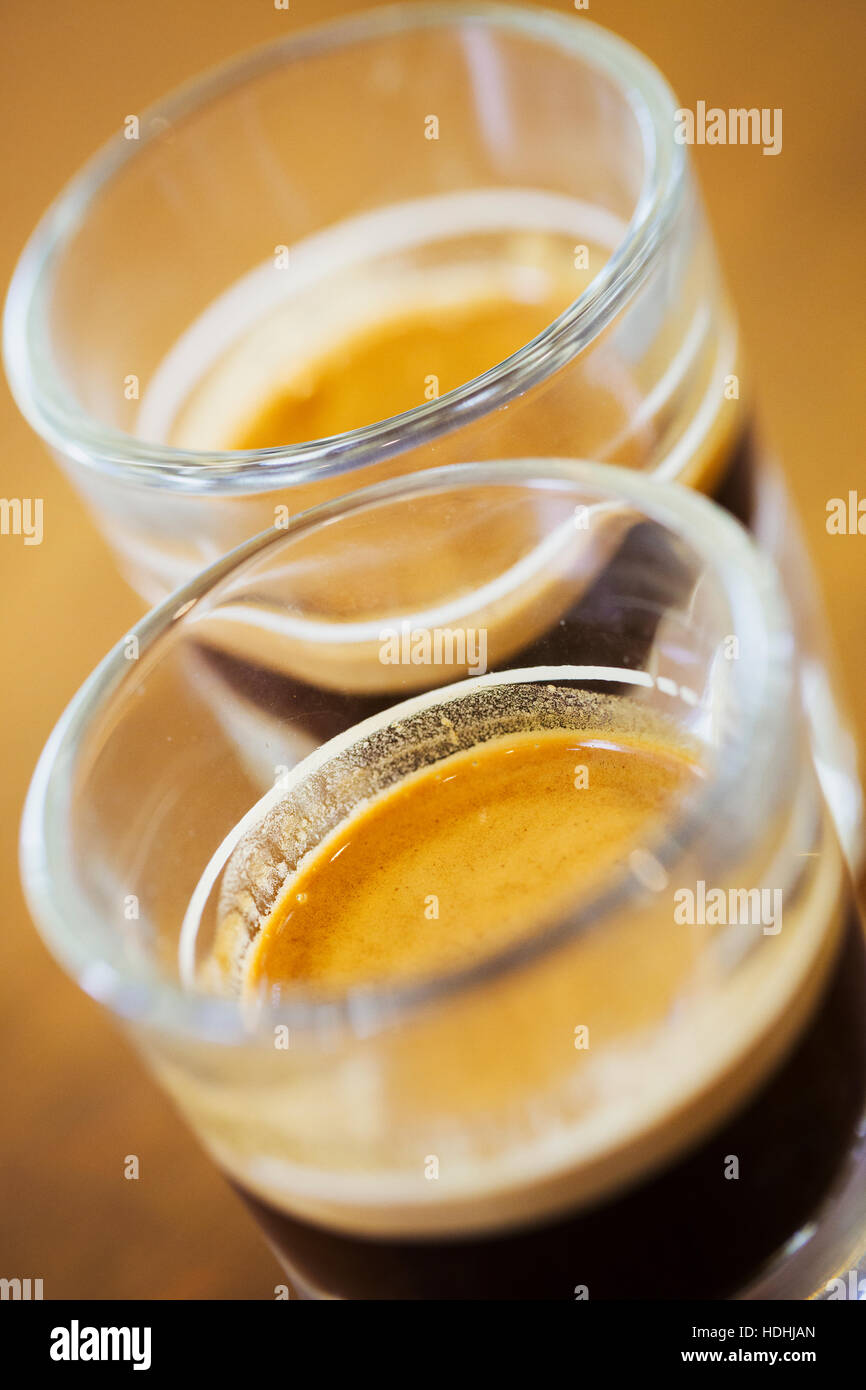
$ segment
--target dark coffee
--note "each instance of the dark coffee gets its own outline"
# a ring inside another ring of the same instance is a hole
[[[860,918],[852,906],[836,964],[816,1011],[783,1062],[744,1107],[695,1148],[651,1178],[600,1205],[553,1222],[469,1240],[406,1241],[358,1239],[300,1221],[242,1191],[301,1293],[345,1299],[494,1300],[573,1300],[583,1285],[590,1299],[715,1299],[733,1296],[758,1277],[769,1260],[810,1223],[864,1143],[861,1124],[866,1104],[866,955]],[[739,1179],[725,1180],[725,1164],[730,1154],[739,1157]]]

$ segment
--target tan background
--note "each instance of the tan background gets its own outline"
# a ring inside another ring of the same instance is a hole
[[[45,498],[45,539],[41,547],[24,547],[20,537],[0,537],[2,756],[0,871],[6,890],[0,964],[0,1017],[4,1067],[0,1153],[0,1276],[44,1278],[46,1297],[271,1297],[278,1269],[247,1218],[104,1015],[66,980],[44,951],[28,919],[17,884],[16,841],[21,803],[34,762],[55,720],[90,669],[139,613],[139,602],[118,578],[108,552],[75,497],[0,387],[1,495]],[[686,104],[784,108],[784,149],[776,159],[748,147],[695,149],[696,163],[757,378],[766,432],[783,458],[817,561],[861,736],[866,746],[866,707],[858,698],[866,631],[866,538],[826,536],[825,500],[866,484],[862,401],[866,348],[861,322],[866,191],[864,182],[866,5],[857,0],[590,0],[590,17],[627,37],[657,61]],[[0,130],[6,193],[0,243],[0,272],[7,283],[17,254],[44,207],[82,161],[134,113],[190,75],[263,40],[359,6],[344,0],[291,0],[290,12],[274,10],[273,0],[88,0],[52,6],[7,0],[2,63]],[[123,1180],[123,1158],[131,1152],[141,1156],[141,1181]]]

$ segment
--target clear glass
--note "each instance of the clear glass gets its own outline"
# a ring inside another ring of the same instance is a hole
[[[581,17],[495,6],[412,4],[343,20],[269,45],[186,87],[123,130],[67,187],[34,233],[15,272],[7,300],[4,337],[7,374],[20,407],[88,500],[127,578],[150,603],[259,530],[357,486],[433,466],[496,458],[568,454],[616,463],[702,488],[752,528],[773,555],[791,589],[804,652],[804,679],[821,774],[851,863],[861,856],[861,801],[854,744],[834,699],[820,623],[814,621],[808,563],[780,481],[753,450],[748,382],[736,330],[684,148],[673,141],[677,100],[655,68],[627,44]],[[245,448],[243,427],[290,378],[301,406],[312,375],[331,360],[334,391],[362,398],[357,426]],[[410,369],[410,401],[389,391],[394,360],[365,378],[346,347],[412,316],[431,331],[447,307],[477,316],[436,354],[428,341]],[[510,304],[493,345],[485,339],[478,305]]]
[[[650,1241],[656,1297],[823,1297],[838,1272],[863,1268],[866,1179],[866,963],[846,868],[819,789],[801,705],[798,651],[775,573],[737,523],[701,495],[621,469],[571,461],[510,461],[450,467],[384,483],[319,507],[241,546],[158,607],[105,659],[59,722],[34,777],[22,829],[22,866],[30,904],[49,944],[81,986],[118,1016],[209,1152],[247,1199],[299,1289],[309,1297],[520,1298],[632,1296]],[[347,990],[238,994],[229,978],[209,970],[210,948],[227,922],[255,934],[299,857],[366,796],[497,731],[575,726],[585,700],[617,715],[661,719],[691,746],[704,776],[646,844],[522,938],[465,967],[398,984],[373,980]],[[780,893],[779,931],[752,922],[684,927],[674,921],[675,893],[702,883],[730,893]],[[698,932],[689,964],[666,995],[653,992],[654,972],[685,931]],[[575,1051],[575,1026],[586,1021],[587,980],[596,982],[592,1048]],[[426,659],[386,644],[402,633],[431,636]],[[744,1164],[737,1184],[722,1177],[732,1153]]]
[[[744,405],[725,396],[724,378],[737,369],[737,341],[683,148],[672,140],[675,99],[656,70],[622,40],[575,18],[517,8],[423,4],[377,11],[274,43],[193,84],[142,118],[136,139],[119,135],[66,189],[33,236],[14,277],[7,304],[6,367],[20,406],[89,498],[128,577],[153,600],[274,520],[278,505],[293,513],[366,482],[448,462],[563,452],[618,462],[716,487],[743,434]],[[233,427],[294,357],[321,350],[317,334],[351,335],[378,322],[361,292],[365,285],[381,316],[465,296],[551,297],[559,305],[538,333],[480,376],[428,400],[422,371],[414,409],[342,434],[263,449],[234,449]]]

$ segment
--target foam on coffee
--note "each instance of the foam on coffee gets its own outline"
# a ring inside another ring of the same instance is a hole
[[[142,398],[137,429],[142,436],[193,449],[267,447],[337,434],[433,399],[497,363],[528,342],[584,290],[622,236],[625,224],[612,214],[572,198],[530,189],[488,189],[438,195],[396,204],[352,217],[289,247],[284,271],[269,260],[226,289],[184,333],[157,369]],[[575,254],[575,240],[583,243],[587,264]]]
[[[430,401],[495,365],[531,340],[585,291],[625,235],[625,224],[611,213],[577,199],[534,189],[502,188],[447,193],[388,206],[347,219],[289,247],[284,272],[268,260],[230,287],[187,329],[156,370],[142,398],[137,428],[140,436],[198,450],[275,447],[338,434]],[[633,353],[608,349],[606,334],[585,350],[585,371],[573,378],[566,400],[546,400],[546,433],[563,440],[555,452],[655,469],[711,492],[743,427],[742,409],[728,385],[740,379],[736,330],[721,333],[715,353],[708,353],[705,322],[700,315],[684,328],[684,344],[648,397],[630,365]],[[640,324],[643,349],[652,342],[663,359],[668,350],[664,303],[648,296]],[[340,479],[293,489],[296,511],[347,489]],[[520,438],[520,424],[510,417],[507,456],[536,455],[537,437]],[[403,470],[431,465],[403,455]]]
[[[613,743],[609,737],[545,730],[495,738],[411,775],[352,814],[307,855],[285,884],[278,903],[249,951],[243,972],[248,990],[266,986],[273,1000],[284,983],[335,989],[373,981],[396,982],[472,965],[530,935],[541,924],[567,912],[570,900],[622,862],[650,831],[653,822],[694,776],[693,765],[648,740]]]
[[[604,698],[579,698],[555,687],[543,691],[511,682],[436,704],[380,728],[300,779],[234,854],[223,895],[220,928],[214,959],[223,975],[253,990],[263,979],[279,984],[294,979],[318,989],[388,981],[470,963],[566,909],[576,893],[623,859],[667,803],[700,773],[674,727],[633,707],[620,711],[617,742],[610,709]],[[276,859],[286,876],[266,920],[240,918],[244,881],[260,880],[262,846],[277,844]],[[415,905],[420,913],[437,886],[434,924],[409,941]],[[291,935],[307,962],[305,967],[286,947]],[[500,861],[505,854],[518,856],[512,871]],[[466,876],[467,855],[475,855],[472,875]],[[407,903],[397,920],[394,897]],[[329,964],[324,937],[333,949]]]

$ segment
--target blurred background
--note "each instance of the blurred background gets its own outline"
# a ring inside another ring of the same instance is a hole
[[[140,601],[124,584],[80,502],[23,422],[0,383],[1,496],[44,498],[44,542],[26,547],[21,536],[0,536],[2,623],[0,847],[4,919],[0,950],[0,1022],[4,1063],[0,1140],[0,1277],[43,1278],[45,1298],[270,1298],[282,1275],[254,1227],[109,1020],[55,967],[30,924],[18,885],[17,838],[21,806],[33,765],[58,715],[93,666],[141,613]],[[764,433],[783,462],[815,560],[861,743],[866,748],[866,706],[859,696],[866,638],[866,537],[827,535],[826,501],[866,485],[863,395],[866,343],[857,302],[862,295],[866,144],[866,6],[859,0],[665,0],[591,0],[586,16],[629,39],[661,67],[685,105],[783,108],[784,146],[774,159],[749,146],[695,147],[692,153],[750,357]],[[7,194],[0,246],[4,292],[17,256],[39,216],[68,177],[122,122],[192,75],[251,46],[320,20],[374,5],[343,0],[291,0],[287,11],[266,0],[142,0],[133,6],[98,0],[48,7],[7,0],[3,17],[0,141]],[[140,1156],[140,1181],[123,1179],[125,1155]],[[573,12],[575,0],[558,0],[547,7]]]

